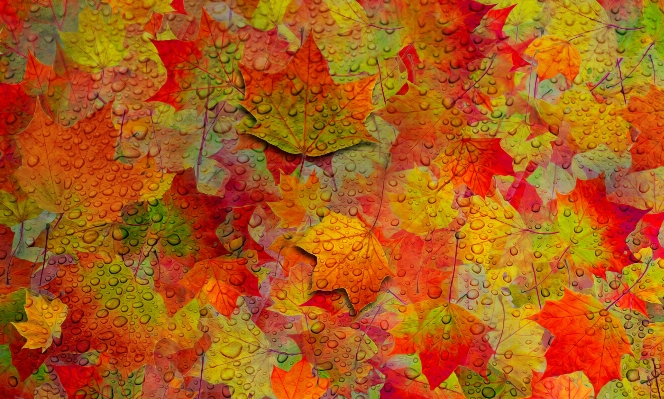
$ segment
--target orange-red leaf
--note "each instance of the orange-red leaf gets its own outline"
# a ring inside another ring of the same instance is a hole
[[[547,367],[543,378],[562,375],[582,370],[592,383],[596,394],[610,381],[621,377],[620,364],[622,356],[626,354],[633,354],[624,328],[620,319],[610,313],[593,297],[566,290],[561,301],[548,301],[540,312],[530,317],[552,333],[555,337],[546,353]]]
[[[319,377],[314,375],[311,365],[304,359],[297,363],[287,372],[275,366],[271,375],[272,389],[278,399],[319,399],[325,392],[329,384],[327,379]]]
[[[218,311],[226,317],[230,317],[236,307],[237,298],[242,294],[259,295],[258,288],[258,279],[246,268],[246,259],[235,259],[228,257],[220,257],[199,262],[188,272],[180,283],[184,287],[197,295],[201,305],[210,304]]]

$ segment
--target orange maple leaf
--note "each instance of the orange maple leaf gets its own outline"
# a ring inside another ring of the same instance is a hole
[[[362,221],[333,212],[331,212],[321,223],[309,229],[306,234],[296,245],[317,257],[317,263],[312,276],[314,290],[331,291],[342,288],[346,291],[351,303],[357,312],[376,299],[382,282],[385,277],[394,275],[389,265],[382,246],[374,234]]]
[[[309,177],[305,184],[301,184],[297,177],[282,175],[280,178],[280,188],[283,199],[276,202],[267,202],[272,210],[281,220],[280,225],[284,227],[296,227],[307,221],[318,220],[318,217],[323,216],[327,210],[325,206],[331,197],[330,193],[322,191],[320,182],[314,171]]]
[[[237,298],[243,294],[260,296],[258,289],[258,279],[246,267],[247,259],[235,259],[228,257],[220,257],[199,262],[188,272],[180,283],[186,288],[197,294],[201,306],[209,304],[226,317],[230,317],[236,307]]]
[[[581,62],[581,56],[576,46],[568,41],[552,36],[543,36],[533,41],[526,50],[525,54],[531,56],[537,63],[537,75],[541,80],[553,78],[560,73],[564,76],[571,82],[578,75]]]
[[[68,129],[52,121],[40,106],[28,127],[18,137],[18,143],[23,157],[21,166],[15,173],[22,187],[37,203],[41,208],[58,214],[67,213],[68,218],[77,219],[83,214],[88,215],[88,223],[98,220],[115,220],[124,205],[152,193],[155,197],[161,194],[166,183],[170,183],[166,177],[144,161],[140,161],[135,165],[121,163],[116,156],[116,143],[121,133],[115,128],[111,119],[112,103],[109,103],[100,110]]]
[[[494,175],[510,175],[514,174],[512,159],[500,145],[500,139],[460,137],[449,143],[447,147],[434,162],[442,165],[442,175],[452,180],[456,186],[464,183],[475,193],[484,197],[490,192]]]
[[[328,380],[324,378],[314,376],[311,365],[304,359],[297,363],[287,372],[275,366],[271,376],[272,388],[274,393],[278,399],[319,399],[325,392],[329,384]]]
[[[486,32],[479,34],[476,29],[484,16],[493,6],[483,4],[473,1],[451,0],[445,0],[426,2],[408,0],[399,3],[408,38],[417,45],[418,53],[425,62],[429,62],[437,68],[447,72],[451,71],[459,73],[466,65],[483,57],[493,42],[491,35]]]

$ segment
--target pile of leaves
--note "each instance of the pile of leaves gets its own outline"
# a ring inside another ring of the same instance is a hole
[[[100,398],[297,399],[662,398],[664,347],[664,133],[664,3],[647,0],[380,0],[0,0],[0,397],[29,399]]]

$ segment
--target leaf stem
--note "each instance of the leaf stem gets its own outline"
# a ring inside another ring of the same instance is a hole
[[[653,366],[653,375],[657,391],[658,398],[661,399],[660,387],[658,381],[659,376],[657,370],[657,365],[654,358],[652,359],[651,359]]]
[[[619,72],[620,83],[621,87],[621,91],[623,98],[624,105],[625,104],[627,104],[626,96],[624,86],[624,82],[622,74],[621,65],[623,58],[619,58],[616,62],[616,66]]]
[[[46,261],[48,249],[48,245],[50,229],[50,224],[46,223],[46,235],[44,253],[42,266],[40,274],[39,286],[41,286],[42,285],[44,270],[47,266]]]
[[[593,86],[590,90],[591,93],[602,83],[610,76],[610,71],[609,71],[594,85]]]
[[[534,265],[535,264],[531,262],[531,267],[532,269],[535,286],[536,287],[538,286],[537,279],[537,274]],[[538,303],[540,309],[541,311],[542,307],[540,295],[540,290],[538,289],[534,290],[536,291]]]
[[[18,242],[16,248],[13,250],[8,263],[7,265],[6,276],[6,285],[9,286],[10,284],[10,269],[13,263],[14,258],[23,240],[24,230],[24,221],[21,221],[20,228],[20,230]]]
[[[203,372],[205,365],[205,352],[204,352],[201,357],[201,368],[199,377],[199,381],[198,398],[202,398],[201,393],[201,391],[203,383],[203,377],[202,379]]]
[[[456,266],[458,254],[459,239],[455,237],[456,242],[455,247],[452,276],[450,281],[450,285],[448,297],[448,303],[450,303],[452,297],[453,287],[456,271]]]

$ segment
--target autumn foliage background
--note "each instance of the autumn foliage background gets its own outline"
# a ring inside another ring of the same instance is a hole
[[[664,357],[664,231],[664,4],[647,0],[501,0],[497,3],[463,0],[0,0],[0,398],[129,398],[302,399],[661,398],[664,393],[661,364]]]

